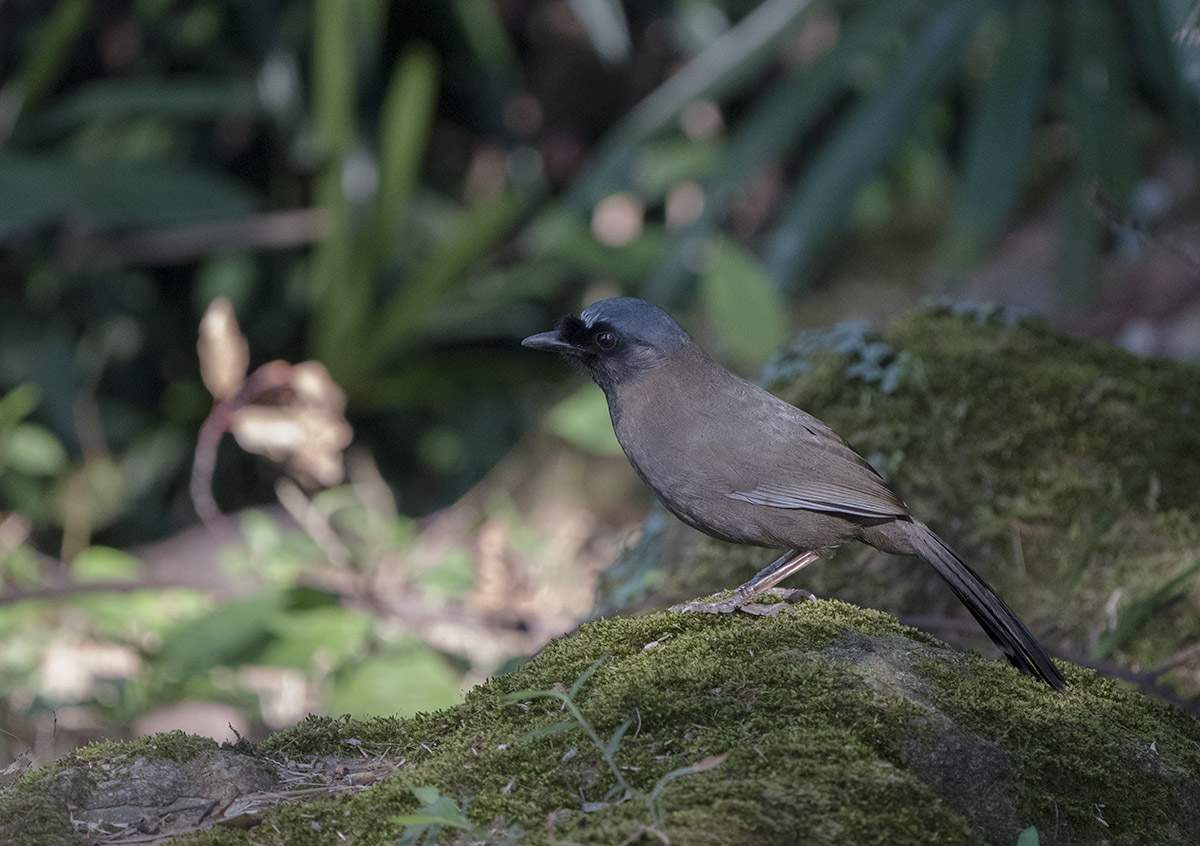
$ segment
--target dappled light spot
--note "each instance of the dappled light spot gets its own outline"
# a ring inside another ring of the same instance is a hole
[[[709,138],[715,136],[723,130],[725,124],[719,107],[711,101],[698,101],[688,105],[680,115],[680,125],[686,135],[694,139]]]
[[[696,182],[686,182],[671,189],[666,198],[665,213],[665,221],[668,228],[679,228],[687,225],[697,220],[703,211],[705,203],[705,197],[703,189]]]
[[[616,247],[626,246],[638,238],[642,232],[644,221],[644,207],[640,199],[628,192],[618,192],[607,197],[598,203],[592,215],[591,228],[596,238],[607,246]]]

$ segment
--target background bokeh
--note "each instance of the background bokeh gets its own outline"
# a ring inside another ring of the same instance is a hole
[[[1143,353],[1200,359],[1197,155],[1200,150],[1200,12],[1190,0],[824,0],[451,0],[270,0],[0,0],[0,764],[30,751],[42,760],[87,739],[170,728],[251,737],[314,712],[376,714],[436,709],[589,613],[597,575],[634,532],[649,501],[615,450],[601,396],[555,360],[520,349],[518,340],[602,295],[633,293],[667,306],[728,366],[753,376],[794,329],[887,315],[931,295],[999,302]],[[345,444],[320,440],[300,406],[302,362],[318,362],[336,386],[320,393],[353,428],[342,482],[303,471]],[[201,354],[231,365],[246,408],[213,422],[214,397],[201,377]],[[198,352],[199,321],[216,298],[230,302],[238,323]],[[200,524],[188,489],[194,462],[223,517]],[[284,377],[258,393],[237,381],[243,336],[252,372]],[[211,463],[198,448],[205,419],[221,441]],[[258,371],[278,359],[300,367]]]

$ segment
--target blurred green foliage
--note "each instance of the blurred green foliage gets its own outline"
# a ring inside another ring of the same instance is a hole
[[[512,341],[552,318],[536,301],[572,307],[582,282],[643,294],[680,310],[694,302],[724,356],[751,370],[766,360],[787,334],[787,304],[819,283],[848,234],[921,226],[936,285],[953,285],[1025,207],[1063,191],[1068,199],[1060,267],[1063,299],[1080,302],[1094,290],[1094,264],[1110,230],[1138,217],[1132,194],[1149,144],[1198,141],[1195,86],[1179,73],[1187,47],[1187,2],[988,0],[677,2],[639,8],[595,0],[535,3],[520,11],[483,2],[390,4],[381,0],[295,0],[250,9],[220,2],[95,4],[86,0],[7,4],[0,48],[0,237],[9,248],[0,264],[0,390],[29,382],[41,392],[35,419],[58,438],[69,458],[60,474],[106,452],[122,480],[121,502],[91,529],[114,546],[162,533],[188,517],[181,484],[189,438],[205,409],[190,345],[199,310],[221,293],[236,304],[257,358],[319,359],[347,392],[360,434],[418,513],[452,500],[492,465],[524,427],[529,366]],[[217,493],[229,506],[263,500],[271,470],[226,455]],[[597,212],[612,197],[627,197],[624,235],[604,235]],[[771,196],[748,221],[738,209],[760,188]],[[38,517],[38,541],[52,541],[64,527]],[[130,461],[149,477],[130,487]],[[1117,219],[1096,213],[1098,196]]]
[[[763,363],[788,333],[791,312],[867,239],[894,229],[935,287],[953,288],[1020,215],[1062,201],[1059,300],[1078,305],[1097,293],[1095,262],[1152,209],[1138,206],[1136,187],[1163,148],[1200,145],[1196,81],[1181,71],[1196,49],[1190,0],[822,0],[669,0],[649,5],[596,0],[497,4],[484,0],[286,0],[257,4],[147,0],[7,0],[0,8],[0,514],[18,516],[21,529],[0,551],[4,585],[28,591],[62,576],[116,582],[140,577],[135,563],[114,550],[171,533],[192,520],[185,479],[197,429],[210,407],[195,359],[195,324],[213,296],[230,297],[258,362],[318,358],[347,393],[359,443],[373,452],[408,516],[383,522],[402,534],[409,518],[451,503],[498,461],[544,405],[561,368],[525,355],[515,342],[579,303],[581,293],[634,292],[668,305],[714,339],[719,354],[747,371]],[[333,707],[360,712],[430,706],[456,687],[458,672],[420,643],[382,641],[363,612],[346,610],[335,594],[295,587],[318,551],[261,526],[251,530],[247,558],[273,589],[220,606],[190,592],[127,592],[70,599],[64,615],[81,614],[90,633],[124,637],[147,660],[147,677],[104,701],[123,716],[182,695],[240,695],[213,668],[256,660],[299,669],[327,650]],[[10,650],[8,693],[36,691],[36,659],[60,607],[30,600],[0,608],[0,628],[28,635]],[[227,447],[219,456],[216,497],[227,509],[270,500],[277,469]],[[614,450],[602,407],[593,393],[567,399],[550,416],[552,431],[592,452]],[[386,685],[396,666],[412,666],[434,700],[412,700]],[[444,592],[464,589],[462,560],[442,573]]]

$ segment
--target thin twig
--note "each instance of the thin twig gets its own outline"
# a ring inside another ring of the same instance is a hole
[[[216,403],[198,431],[189,490],[196,512],[211,531],[223,528],[227,522],[212,494],[212,483],[219,444],[225,433],[229,430],[236,410],[252,403],[268,392],[284,388],[290,384],[292,368],[285,362],[273,361],[259,367],[249,375],[237,393]]]

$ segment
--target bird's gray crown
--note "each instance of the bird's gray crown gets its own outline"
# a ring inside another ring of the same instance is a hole
[[[606,323],[618,333],[650,344],[662,350],[669,350],[689,343],[691,339],[666,311],[648,302],[634,297],[620,297],[598,301],[587,308],[579,315],[582,321],[589,329],[599,323]]]

